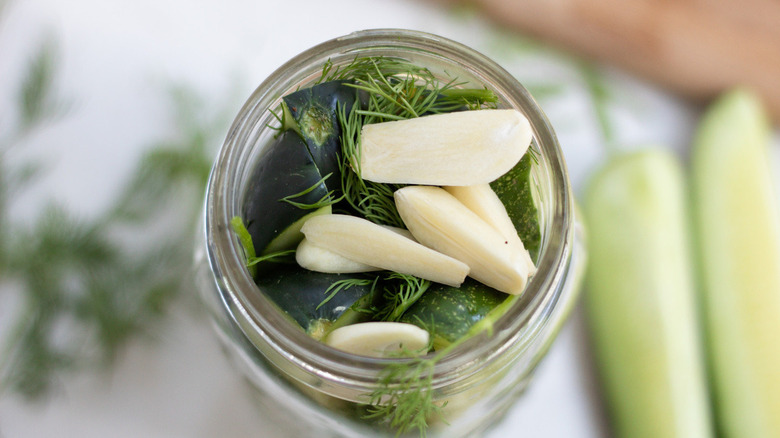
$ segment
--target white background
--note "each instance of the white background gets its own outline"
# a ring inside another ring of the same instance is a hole
[[[580,191],[587,177],[603,156],[602,141],[584,83],[575,63],[565,53],[525,51],[517,40],[466,11],[451,12],[425,3],[405,1],[351,0],[312,1],[170,0],[18,0],[7,5],[0,32],[0,114],[9,114],[15,88],[35,48],[47,35],[56,38],[60,47],[58,89],[73,101],[69,116],[31,139],[26,147],[29,154],[47,158],[48,174],[13,215],[31,215],[46,199],[56,199],[86,217],[106,206],[145,147],[170,128],[164,88],[169,82],[186,83],[219,105],[232,104],[237,112],[242,99],[276,67],[301,51],[324,40],[364,28],[395,27],[429,31],[469,44],[495,58],[526,84],[562,84],[563,92],[541,102],[557,129],[576,191]],[[43,403],[31,404],[7,395],[0,399],[0,437],[161,437],[272,436],[254,413],[246,386],[224,359],[209,324],[186,304],[173,310],[157,340],[135,341],[109,373],[80,373],[63,380],[54,395]],[[565,437],[580,438],[604,436],[603,418],[587,353],[582,317],[577,310],[541,367],[528,393],[489,436]],[[611,84],[613,121],[619,126],[617,142],[624,150],[649,144],[674,148],[684,154],[696,116],[695,107],[620,72],[599,68]],[[9,321],[12,308],[0,306],[0,321]]]

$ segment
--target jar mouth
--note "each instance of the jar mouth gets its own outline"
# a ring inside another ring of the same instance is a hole
[[[324,42],[296,56],[272,73],[252,94],[239,112],[214,163],[207,191],[205,226],[208,258],[225,306],[230,316],[252,343],[258,346],[257,338],[279,356],[297,365],[300,374],[348,382],[354,387],[370,387],[376,384],[378,373],[390,363],[405,359],[388,359],[357,356],[334,349],[310,337],[293,325],[257,287],[244,265],[243,252],[230,227],[231,218],[240,214],[243,193],[241,176],[249,175],[254,158],[268,136],[269,109],[275,108],[282,96],[319,77],[323,64],[329,60],[335,63],[353,59],[357,54],[369,56],[391,54],[415,61],[438,63],[466,73],[471,81],[488,86],[499,96],[499,107],[515,108],[523,112],[529,120],[534,134],[533,146],[540,155],[535,177],[548,186],[546,200],[540,206],[542,237],[536,273],[529,281],[524,293],[493,326],[492,334],[475,336],[437,363],[433,385],[443,384],[452,378],[450,371],[467,369],[474,364],[484,364],[513,344],[528,341],[542,330],[552,309],[557,304],[559,291],[556,287],[566,270],[566,256],[573,242],[573,206],[566,167],[556,136],[546,116],[529,92],[509,73],[489,58],[466,46],[442,37],[422,32],[398,29],[370,29],[356,32]]]

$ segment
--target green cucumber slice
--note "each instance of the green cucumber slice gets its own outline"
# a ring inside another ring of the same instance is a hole
[[[541,232],[539,224],[538,211],[533,194],[533,184],[531,180],[531,171],[534,161],[533,152],[529,150],[517,164],[508,172],[491,183],[491,187],[504,205],[509,216],[512,221],[519,236],[530,255],[532,260],[537,260],[541,242]]]
[[[313,205],[328,197],[328,190],[319,171],[300,136],[291,130],[282,133],[270,147],[267,153],[259,159],[254,170],[245,196],[244,211],[244,222],[250,234],[257,253],[261,255],[287,249],[294,249],[303,237],[300,228],[307,217],[316,214],[328,213],[330,207],[311,209],[304,209],[283,200],[284,198],[310,190],[303,195],[293,199],[297,203]]]
[[[649,149],[615,158],[595,175],[586,192],[584,211],[589,237],[589,260],[584,298],[594,351],[615,436],[688,438],[712,436],[704,360],[698,330],[686,204],[686,186],[681,166],[673,155],[660,149]]]
[[[770,129],[768,118],[757,97],[744,90],[737,90],[724,95],[706,112],[696,136],[692,156],[692,165],[694,186],[693,195],[703,291],[711,365],[719,424],[726,436],[780,437],[780,302],[780,217],[770,169],[768,152]]]
[[[414,324],[429,331],[433,337],[434,349],[439,349],[443,348],[467,334],[472,327],[481,320],[493,309],[507,299],[508,295],[489,287],[468,277],[460,287],[452,287],[437,283],[432,284],[426,292],[403,314],[400,321]]]
[[[282,266],[258,276],[256,282],[260,290],[264,293],[286,314],[316,339],[320,339],[328,332],[333,329],[332,325],[343,316],[339,326],[368,320],[372,314],[370,310],[379,294],[373,292],[371,281],[342,289],[324,304],[329,288],[336,282],[348,279],[365,279],[370,277],[355,275],[318,273],[296,266]]]

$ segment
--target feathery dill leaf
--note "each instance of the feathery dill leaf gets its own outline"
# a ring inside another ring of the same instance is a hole
[[[348,64],[340,66],[335,66],[330,60],[324,64],[321,76],[317,83],[338,80],[363,80],[369,75],[379,72],[380,75],[388,77],[402,75],[427,75],[431,73],[427,68],[421,67],[401,58],[384,56],[382,57],[362,57],[356,56],[354,60]]]
[[[382,388],[371,394],[368,403],[368,413],[362,418],[386,424],[399,436],[415,429],[419,431],[421,437],[426,437],[429,418],[440,413],[442,408],[446,406],[446,402],[441,405],[434,403],[432,385],[435,366],[439,359],[438,354],[432,358],[414,358],[407,362],[390,363],[382,371],[378,382]]]
[[[411,275],[392,272],[385,279],[386,281],[384,297],[387,303],[385,307],[378,311],[376,317],[378,320],[389,321],[398,321],[406,310],[418,300],[427,290],[432,282]]]
[[[381,184],[361,179],[359,170],[360,156],[359,139],[363,121],[359,115],[357,105],[354,105],[347,117],[343,106],[338,107],[338,118],[342,131],[340,168],[343,198],[358,214],[375,223],[400,227],[404,226],[394,202],[393,193],[400,185]]]
[[[282,198],[281,201],[286,202],[300,209],[310,210],[314,210],[334,204],[340,201],[344,197],[335,198],[333,190],[329,191],[317,201],[313,203],[300,203],[293,200],[303,196],[315,190],[319,187],[324,184],[327,179],[333,175],[329,173],[323,177],[311,186],[297,193]]]
[[[249,268],[255,267],[258,263],[265,262],[288,263],[295,263],[289,256],[295,255],[295,249],[291,249],[289,250],[282,250],[246,259],[246,266]]]
[[[58,60],[58,49],[53,38],[48,37],[40,46],[28,65],[23,82],[17,94],[18,120],[17,128],[20,133],[26,132],[63,113],[65,109],[64,101],[54,94],[54,83]]]
[[[36,172],[38,163],[16,163],[6,154],[0,155],[0,274],[0,286],[18,293],[20,305],[8,332],[4,333],[0,364],[0,389],[15,392],[30,399],[45,396],[63,374],[111,364],[128,341],[153,331],[181,290],[187,289],[194,243],[193,238],[203,191],[211,166],[212,145],[218,144],[217,134],[225,129],[230,113],[202,115],[206,107],[189,88],[179,86],[169,89],[174,119],[174,134],[154,144],[142,158],[133,175],[110,206],[94,218],[80,218],[54,202],[30,223],[8,217],[13,197]],[[21,146],[24,135],[42,127],[61,107],[53,86],[54,59],[47,48],[36,59],[20,87],[17,123],[12,134],[2,140],[3,151]]]
[[[578,61],[577,65],[591,99],[593,109],[607,151],[613,154],[616,148],[615,141],[615,131],[608,110],[609,106],[608,103],[611,99],[610,90],[604,79],[599,73],[593,64],[585,61]]]
[[[434,393],[432,388],[435,366],[444,358],[470,339],[483,333],[491,337],[493,333],[493,326],[520,297],[520,295],[510,296],[492,310],[481,320],[472,326],[466,334],[455,341],[427,356],[414,358],[389,364],[380,373],[378,381],[379,387],[369,395],[368,412],[363,418],[385,423],[395,430],[397,437],[416,428],[423,438],[426,434],[428,420],[435,415],[442,416],[446,402],[436,404],[433,398]]]
[[[377,279],[369,279],[349,278],[334,282],[325,292],[326,298],[315,308],[318,309],[329,301],[339,292],[355,286],[367,286],[376,283]]]

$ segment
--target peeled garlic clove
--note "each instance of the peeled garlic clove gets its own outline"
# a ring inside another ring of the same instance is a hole
[[[356,273],[377,271],[382,269],[370,265],[352,260],[342,256],[328,249],[319,246],[313,243],[308,239],[304,238],[297,247],[295,254],[296,262],[303,268],[313,271],[327,273]],[[413,241],[416,241],[410,232],[405,229],[386,225],[382,225],[382,227]]]
[[[515,256],[528,266],[529,276],[536,272],[535,265],[518,234],[510,217],[504,205],[488,183],[468,186],[448,186],[443,188],[478,216],[497,230],[509,244],[516,248]]]
[[[409,230],[397,227],[386,225],[380,225],[383,227],[396,233],[400,235],[416,242],[416,241],[413,236]]]
[[[532,131],[529,122],[522,113],[513,109],[466,111],[425,116],[412,119],[364,125],[361,134],[359,166],[361,177],[370,181],[390,183],[445,185],[471,185],[491,182],[511,169],[525,153],[531,141]]]
[[[333,214],[313,217],[303,225],[301,230],[312,243],[354,261],[379,268],[412,275],[432,281],[459,287],[470,269],[462,262],[424,246],[394,231],[361,218],[348,215]]]
[[[313,243],[305,237],[298,246],[296,250],[295,257],[298,264],[304,268],[313,271],[328,273],[354,273],[376,271],[381,269],[379,268],[351,260]]]
[[[411,324],[396,322],[365,322],[346,326],[335,329],[325,338],[325,343],[330,346],[354,354],[375,357],[388,357],[399,353],[424,354],[429,344],[429,332]]]
[[[469,276],[500,291],[511,294],[521,294],[528,279],[528,266],[524,263],[519,262],[513,247],[504,239],[498,231],[482,219],[442,188],[430,186],[408,186],[395,191],[396,206],[405,224],[419,242],[465,263],[470,267]]]

